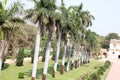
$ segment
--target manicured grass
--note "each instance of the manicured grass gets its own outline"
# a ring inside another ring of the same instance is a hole
[[[56,78],[52,78],[52,74],[51,76],[52,73],[54,61],[50,61],[49,66],[47,77],[47,80],[74,80],[79,79],[81,75],[83,75],[87,73],[96,71],[96,69],[94,67],[97,65],[101,65],[105,64],[103,62],[99,62],[94,60],[92,60],[92,62],[82,66],[76,69],[70,70],[69,72],[65,72],[64,75],[61,75],[59,71],[60,70],[60,66],[58,69],[58,72],[56,74]],[[10,64],[9,67],[3,70],[2,69],[2,73],[0,79],[1,80],[31,80],[32,65],[31,63],[24,63],[24,66],[18,67],[14,65],[16,64]],[[38,65],[37,80],[41,80],[41,78],[43,70],[43,63],[41,62],[40,61]],[[19,79],[18,77],[18,73],[20,72],[24,72],[25,74],[24,79]]]

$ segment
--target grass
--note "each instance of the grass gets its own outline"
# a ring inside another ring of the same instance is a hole
[[[75,80],[79,79],[81,75],[83,75],[87,73],[96,71],[96,69],[94,67],[97,65],[101,65],[105,64],[102,62],[98,62],[94,60],[92,62],[82,66],[76,69],[74,69],[68,72],[65,72],[64,75],[61,75],[59,71],[57,71],[56,76],[56,78],[52,78],[52,74],[51,76],[52,73],[54,61],[50,61],[49,66],[47,77],[47,80]],[[31,63],[24,63],[24,66],[18,67],[14,65],[16,64],[10,64],[7,69],[2,70],[2,73],[0,77],[0,80],[31,80],[32,65]],[[41,78],[43,70],[43,63],[41,62],[39,62],[38,67],[37,76],[37,80],[41,80]],[[25,74],[24,78],[23,79],[19,79],[18,76],[19,72],[24,72]],[[59,68],[60,70],[60,67]]]

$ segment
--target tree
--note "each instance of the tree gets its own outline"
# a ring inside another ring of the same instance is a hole
[[[6,8],[7,0],[3,0],[5,1],[1,1],[0,4],[0,37],[1,35],[0,39],[0,43],[1,41],[0,46],[0,73],[1,71],[1,65],[3,57],[5,57],[5,56],[7,53],[9,45],[9,40],[11,35],[18,33],[18,34],[21,33],[25,33],[21,28],[18,23],[16,25],[14,21],[13,23],[13,20],[15,16],[13,16],[17,14],[16,13],[20,12],[20,11],[22,8],[21,4],[22,5],[19,1],[16,2],[7,9]],[[17,22],[19,22],[18,19]]]
[[[105,35],[105,39],[102,43],[102,48],[104,48],[108,49],[109,48],[109,44],[111,39],[119,39],[120,37],[117,33],[109,33],[106,37]]]
[[[87,55],[87,60],[85,61],[90,62],[90,60],[93,50],[95,51],[95,49],[99,49],[98,48],[97,44],[99,44],[97,40],[97,36],[98,36],[96,33],[91,31],[92,30],[87,30],[86,33],[85,41],[86,39],[87,43],[86,49],[87,47],[87,52],[86,57]]]
[[[47,71],[48,67],[49,56],[50,54],[51,42],[55,34],[56,29],[55,24],[55,17],[56,3],[55,5],[56,0],[50,0],[52,1],[48,1],[47,7],[48,6],[47,10],[49,11],[48,16],[48,22],[47,26],[48,32],[48,36],[46,48],[45,57],[44,67],[43,72],[42,80],[46,80]]]
[[[61,5],[60,10],[64,18],[63,20],[64,20],[62,32],[62,40],[64,43],[64,52],[62,58],[62,63],[61,70],[61,74],[65,73],[64,72],[64,66],[65,62],[66,52],[68,44],[69,38],[68,40],[69,36],[69,31],[71,28],[71,23],[70,25],[71,21],[71,20],[69,16],[68,9],[65,8],[63,0],[61,0]]]
[[[106,36],[106,40],[109,40],[110,42],[110,39],[119,39],[120,37],[117,33],[110,33]]]
[[[27,12],[27,16],[26,14],[25,19],[30,19],[35,25],[36,23],[37,29],[36,38],[35,47],[34,58],[33,65],[32,76],[32,80],[35,80],[36,76],[37,66],[38,58],[39,48],[40,44],[41,36],[43,36],[43,35],[46,30],[46,25],[48,22],[48,16],[47,18],[48,14],[48,10],[46,9],[49,9],[48,2],[45,0],[36,1],[38,0],[32,0],[35,4],[34,9],[30,9],[25,12]]]
[[[61,21],[62,19],[62,15],[58,13],[57,12],[57,17],[55,21],[55,22],[57,29],[56,31],[57,35],[57,43],[56,47],[55,60],[53,72],[52,76],[55,77],[55,75],[57,68],[59,56],[60,51],[60,47],[61,37],[62,29],[62,25]]]

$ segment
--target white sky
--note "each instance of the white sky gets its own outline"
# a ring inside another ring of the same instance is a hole
[[[93,22],[93,26],[91,28],[92,31],[94,31],[99,34],[104,36],[107,35],[107,34],[112,32],[120,34],[120,19],[119,21],[120,17],[120,0],[64,0],[65,4],[67,7],[71,5],[79,5],[82,1],[84,10],[89,10],[91,13],[95,18],[95,20]],[[33,7],[33,3],[31,2],[29,1],[31,0],[20,0],[26,4],[25,8],[29,8]],[[61,0],[57,0],[57,4],[59,5]],[[9,0],[9,4],[12,1],[14,0]]]

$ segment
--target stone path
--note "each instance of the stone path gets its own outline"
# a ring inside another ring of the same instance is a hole
[[[120,80],[120,60],[118,59],[110,61],[112,62],[112,66],[107,76],[106,80]]]

